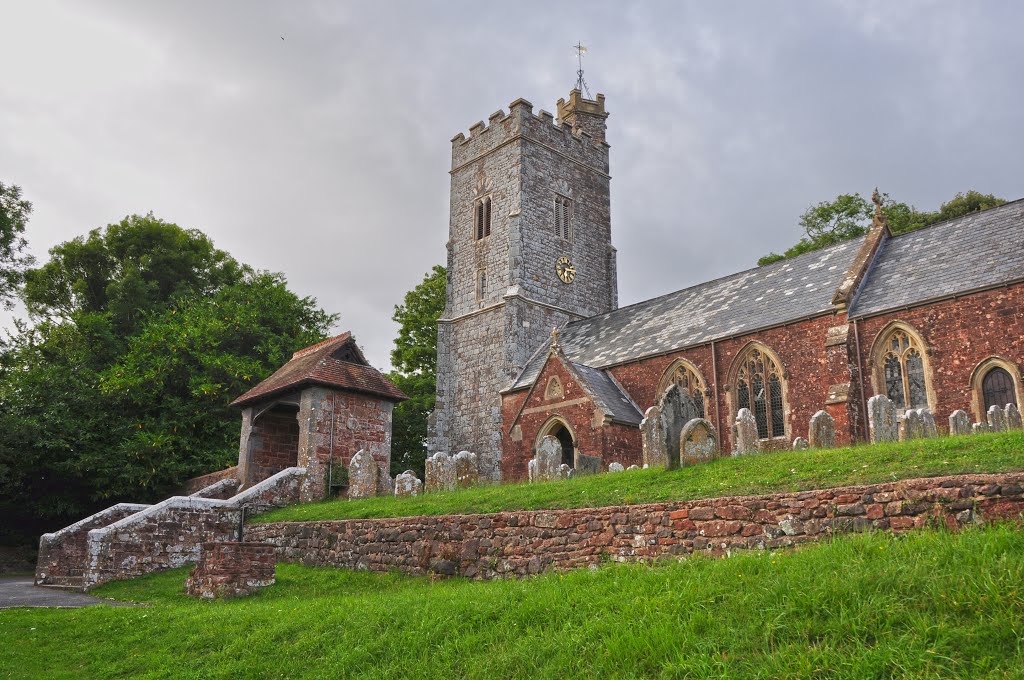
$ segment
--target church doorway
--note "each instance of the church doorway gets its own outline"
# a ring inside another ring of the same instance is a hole
[[[562,420],[554,420],[546,427],[542,431],[537,440],[538,446],[545,436],[552,436],[559,440],[562,450],[562,463],[574,469],[574,457],[575,447],[573,434]]]

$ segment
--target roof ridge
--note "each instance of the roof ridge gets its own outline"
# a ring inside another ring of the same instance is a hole
[[[955,217],[951,217],[929,225],[891,235],[890,240],[895,239],[899,239],[905,236],[922,232],[941,226],[947,225],[952,222],[963,220],[967,218],[1003,209],[1018,203],[1024,203],[1024,196],[990,208],[975,211]]]

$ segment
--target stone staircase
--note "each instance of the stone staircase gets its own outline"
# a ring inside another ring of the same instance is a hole
[[[300,485],[305,476],[305,469],[294,467],[282,471],[240,492],[238,479],[222,479],[188,496],[175,496],[153,505],[121,503],[96,513],[56,532],[45,534],[41,537],[35,580],[36,585],[79,591],[85,591],[107,581],[132,578],[143,574],[196,562],[203,543],[234,540],[243,512],[250,515],[298,502]]]

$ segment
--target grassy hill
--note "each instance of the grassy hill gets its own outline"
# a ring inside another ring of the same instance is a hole
[[[917,440],[911,442],[832,449],[774,453],[723,459],[679,470],[645,470],[594,476],[555,482],[476,487],[455,492],[430,494],[413,498],[382,497],[352,501],[345,499],[292,506],[253,518],[254,522],[288,521],[481,513],[514,510],[590,507],[801,490],[881,482],[918,477],[968,473],[1024,470],[1024,432]]]
[[[570,678],[795,677],[864,678],[901,677],[1024,678],[1024,532],[1006,525],[954,534],[928,530],[896,537],[886,534],[855,535],[785,553],[745,553],[721,560],[699,557],[654,566],[609,564],[598,570],[546,575],[526,580],[480,582],[418,578],[278,565],[278,584],[253,597],[234,601],[196,602],[181,594],[186,569],[104,586],[98,595],[150,603],[147,607],[0,611],[0,675],[12,678],[298,678],[345,677],[386,678]]]

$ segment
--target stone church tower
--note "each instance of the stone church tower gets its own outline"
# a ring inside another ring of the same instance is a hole
[[[499,480],[501,453],[501,391],[507,388],[532,355],[550,337],[552,329],[573,320],[607,312],[617,307],[616,252],[611,244],[609,165],[604,95],[590,101],[574,89],[567,100],[558,101],[558,121],[546,110],[534,115],[531,103],[518,98],[507,113],[499,111],[471,127],[468,139],[461,133],[453,138],[446,304],[438,329],[437,401],[431,424],[429,447],[432,451],[474,451],[480,458],[481,476]]]

